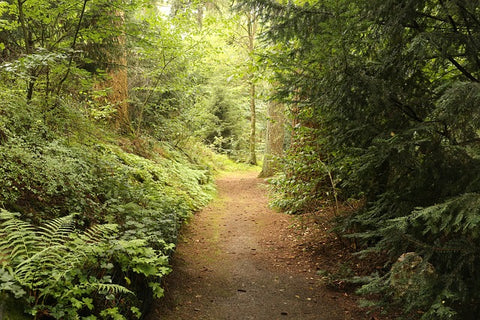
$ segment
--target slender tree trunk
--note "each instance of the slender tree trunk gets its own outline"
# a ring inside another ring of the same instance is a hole
[[[117,104],[117,111],[116,128],[126,132],[132,130],[129,112],[128,95],[128,86],[127,65],[126,36],[123,32],[118,38],[119,45],[121,50],[121,55],[113,62],[118,66],[109,72],[112,80],[112,86],[111,101]],[[115,14],[121,18],[119,24],[124,25],[124,12],[118,12]]]
[[[250,142],[250,156],[249,163],[255,165],[257,164],[256,153],[256,91],[254,75],[255,65],[254,56],[256,28],[256,18],[254,12],[248,12],[247,15],[248,46],[249,53],[251,66],[250,71],[251,72],[250,79],[250,107],[251,119]]]
[[[31,54],[32,52],[31,48],[30,33],[28,29],[26,24],[25,15],[23,9],[23,5],[25,1],[18,0],[17,3],[19,14],[19,21],[21,26],[25,44],[25,49],[27,54]]]
[[[256,152],[256,111],[255,98],[256,90],[254,82],[252,81],[250,85],[250,110],[251,118],[250,125],[251,123],[250,134],[250,156],[249,163],[253,165],[257,165]]]
[[[72,52],[69,57],[67,69],[64,76],[63,77],[59,82],[57,85],[57,97],[60,93],[64,83],[67,79],[70,74],[72,66],[73,60],[73,53],[75,49],[79,33],[83,19],[85,13],[88,0],[84,0],[83,3],[78,22],[76,27],[74,36],[72,41],[71,48]]]
[[[32,40],[31,33],[28,28],[23,7],[25,0],[17,0],[17,4],[19,15],[19,21],[22,31],[24,40],[25,52],[28,56],[33,53],[33,45]],[[26,96],[28,102],[32,99],[35,85],[35,73],[33,69],[28,72],[30,73],[29,80],[27,81]]]
[[[197,21],[200,29],[202,29],[203,25],[203,16],[204,14],[203,3],[199,3],[197,6]]]
[[[258,177],[264,178],[273,176],[278,168],[279,164],[278,162],[279,158],[283,156],[283,151],[285,132],[285,124],[284,105],[277,102],[273,101],[268,104],[267,115],[266,144],[265,152],[262,170]]]
[[[35,77],[33,73],[31,70],[30,75],[27,85],[26,95],[27,101],[31,101],[33,97],[33,95],[35,84]]]

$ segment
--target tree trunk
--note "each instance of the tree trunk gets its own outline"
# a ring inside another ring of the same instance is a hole
[[[262,170],[258,177],[264,178],[273,176],[278,169],[279,165],[279,158],[283,156],[283,151],[285,132],[285,122],[284,105],[274,101],[271,101],[268,106],[267,113],[266,145]]]
[[[254,54],[255,46],[254,42],[256,33],[256,17],[254,12],[248,12],[247,15],[248,47],[250,58],[251,67],[250,70],[250,106],[251,120],[250,143],[250,157],[248,163],[253,165],[257,165],[256,152],[256,107],[255,103],[256,97],[255,78],[254,74],[255,66]]]
[[[117,106],[117,112],[116,125],[117,129],[127,132],[127,131],[131,131],[131,125],[129,113],[128,94],[127,62],[126,43],[126,37],[123,32],[118,38],[119,45],[122,53],[115,59],[114,63],[116,67],[108,73],[112,81],[111,85],[112,91],[109,100]],[[120,17],[120,24],[124,24],[124,12],[117,12],[116,15]]]
[[[250,85],[250,108],[251,118],[250,125],[251,123],[250,138],[250,155],[249,164],[255,165],[257,164],[256,155],[256,119],[255,90],[255,85],[252,80],[252,82]]]
[[[28,28],[23,7],[25,0],[17,0],[17,6],[19,17],[19,22],[22,30],[25,49],[25,54],[29,55],[33,53],[33,42],[31,33]],[[35,84],[35,74],[34,70],[29,70],[29,75],[30,73],[29,80],[27,81],[26,96],[28,102],[32,100]]]
[[[101,89],[110,88],[107,97],[108,102],[115,106],[116,110],[115,125],[116,129],[123,133],[132,133],[133,131],[131,125],[128,98],[127,58],[126,47],[126,37],[123,33],[117,37],[120,54],[111,55],[107,49],[106,54],[111,56],[108,59],[111,66],[107,68],[108,79],[96,85],[96,89]],[[117,28],[121,28],[124,23],[124,12],[118,11],[114,13],[119,20],[115,20],[114,24]]]
[[[203,18],[204,14],[203,3],[199,3],[197,6],[197,22],[200,29],[202,29],[203,25]]]

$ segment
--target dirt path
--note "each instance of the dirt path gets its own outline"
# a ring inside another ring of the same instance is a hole
[[[160,300],[148,318],[150,320],[167,319],[207,319],[211,320],[230,319],[303,319],[335,320],[340,319],[369,319],[364,315],[358,314],[354,299],[342,293],[330,291],[325,288],[321,278],[309,263],[297,258],[302,254],[292,250],[293,235],[287,230],[291,223],[289,216],[268,209],[265,185],[256,177],[257,173],[229,174],[217,180],[219,196],[212,204],[196,215],[182,231],[176,254],[173,260],[173,271],[167,280],[165,298]]]

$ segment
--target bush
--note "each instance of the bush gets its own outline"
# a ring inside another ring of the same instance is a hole
[[[283,164],[282,173],[270,180],[275,193],[272,205],[281,209],[288,213],[295,214],[316,211],[321,206],[328,202],[336,200],[337,194],[337,190],[336,186],[338,182],[331,171],[330,165],[328,162],[328,155],[322,149],[322,141],[320,137],[320,130],[303,126],[299,126],[294,129],[294,139],[286,155],[282,161]]]

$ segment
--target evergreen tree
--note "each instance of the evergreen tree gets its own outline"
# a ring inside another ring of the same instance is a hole
[[[472,319],[479,313],[480,297],[477,272],[473,266],[479,262],[480,255],[474,244],[480,230],[476,202],[480,195],[479,170],[480,125],[478,107],[480,67],[478,45],[480,41],[480,2],[450,0],[398,1],[330,1],[326,0],[284,5],[274,1],[254,0],[245,4],[257,8],[261,16],[269,22],[268,38],[282,47],[276,56],[278,80],[282,85],[279,95],[289,106],[298,119],[295,131],[312,132],[306,139],[311,142],[295,152],[314,155],[332,170],[333,180],[340,181],[341,194],[344,198],[354,196],[365,199],[365,205],[344,223],[356,229],[366,245],[380,251],[387,251],[393,263],[402,253],[413,251],[422,256],[423,264],[431,263],[437,276],[434,285],[425,289],[421,298],[407,300],[407,310],[423,309],[423,319],[441,319],[455,316],[460,319]],[[329,179],[317,162],[307,158],[299,162],[288,165],[294,172],[309,171],[324,179]],[[316,184],[305,184],[299,178],[289,187],[296,190],[310,188],[297,194],[315,194],[316,198],[323,196]],[[395,291],[391,284],[391,277],[385,276],[377,282],[390,293]],[[391,296],[404,301],[408,295],[395,295]],[[291,201],[292,206],[303,199],[299,197]]]

